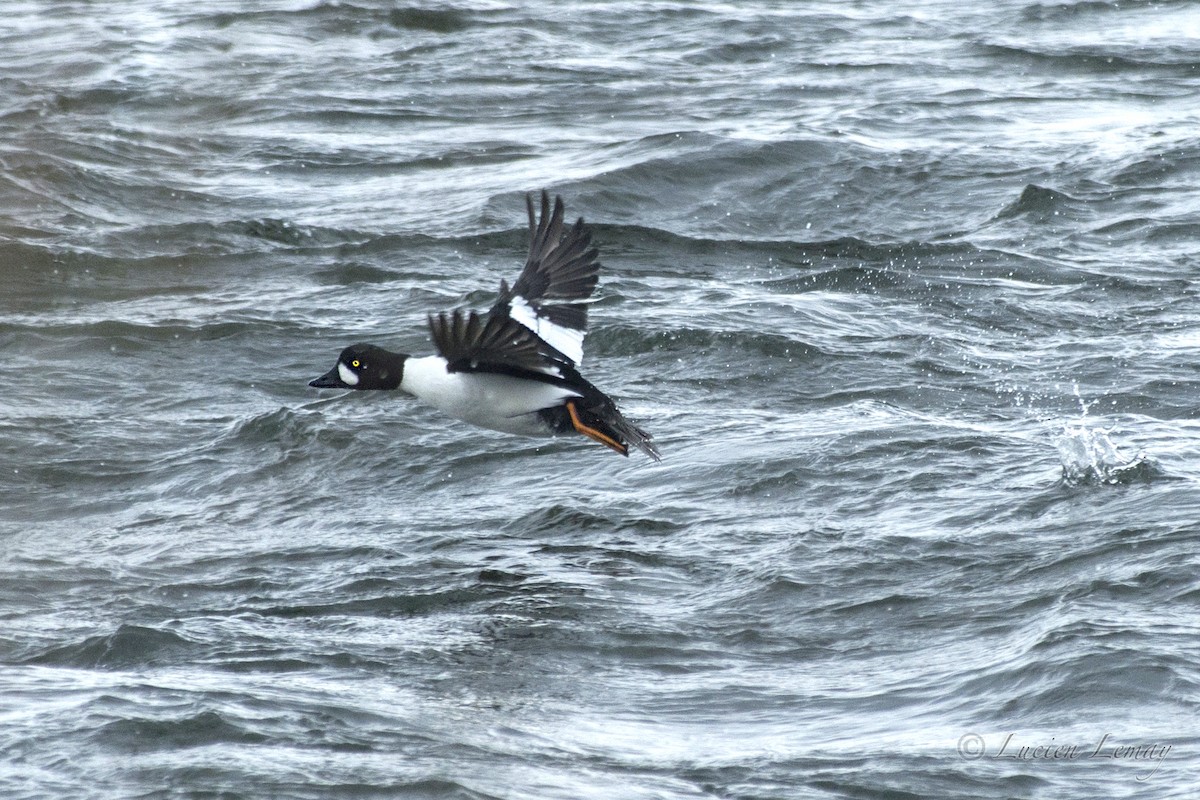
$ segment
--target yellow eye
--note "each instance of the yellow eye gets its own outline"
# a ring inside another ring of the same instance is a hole
[[[360,367],[361,363],[359,360],[356,359],[351,362],[351,366],[355,368],[356,368]]]

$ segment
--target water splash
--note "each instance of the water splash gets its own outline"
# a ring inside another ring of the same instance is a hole
[[[1070,486],[1128,484],[1133,482],[1150,480],[1158,474],[1158,468],[1146,453],[1140,452],[1130,458],[1121,452],[1110,438],[1111,431],[1080,425],[1067,427],[1054,439],[1062,465],[1062,476],[1064,483]]]
[[[1088,422],[1088,411],[1098,401],[1086,402],[1075,385],[1074,392],[1080,403],[1081,416],[1078,424],[1066,425],[1054,441],[1060,457],[1063,483],[1070,486],[1129,484],[1138,481],[1148,481],[1160,474],[1159,468],[1144,451],[1131,457],[1121,452],[1109,437],[1113,430],[1095,427]]]

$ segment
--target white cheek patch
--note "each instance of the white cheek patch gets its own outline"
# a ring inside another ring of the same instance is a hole
[[[350,386],[356,386],[359,382],[359,376],[343,363],[339,362],[337,366],[340,379],[346,384]]]

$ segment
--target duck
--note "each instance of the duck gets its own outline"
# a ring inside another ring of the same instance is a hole
[[[533,194],[526,195],[530,245],[525,265],[514,283],[501,279],[498,297],[487,312],[459,309],[428,314],[427,321],[435,355],[417,356],[393,352],[371,343],[356,343],[343,348],[331,370],[308,383],[317,389],[394,390],[413,396],[453,418],[487,429],[522,436],[581,435],[626,457],[634,447],[656,462],[662,459],[651,435],[625,417],[613,399],[580,375],[589,302],[599,280],[599,249],[592,245],[592,233],[581,217],[571,226],[565,226],[563,197],[556,195],[552,207],[547,191],[541,190],[540,213],[535,215]]]

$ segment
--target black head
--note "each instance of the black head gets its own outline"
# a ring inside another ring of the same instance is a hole
[[[397,389],[403,379],[404,363],[408,356],[391,352],[370,344],[355,344],[344,349],[334,367],[324,375],[310,382],[309,386],[320,388],[363,389]]]

